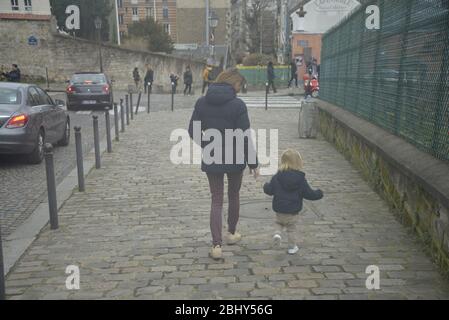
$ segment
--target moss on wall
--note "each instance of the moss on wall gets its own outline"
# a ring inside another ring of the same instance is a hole
[[[411,228],[425,245],[434,260],[441,268],[444,274],[449,278],[449,229],[448,208],[444,208],[439,201],[428,192],[416,181],[391,164],[366,143],[363,139],[353,133],[346,127],[338,122],[329,113],[320,110],[320,129],[323,136],[337,148],[355,167],[359,169],[363,176],[390,206],[393,212],[404,225]]]

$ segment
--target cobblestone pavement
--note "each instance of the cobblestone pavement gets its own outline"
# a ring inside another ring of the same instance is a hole
[[[310,184],[325,191],[325,199],[318,202],[307,202],[298,227],[301,250],[297,256],[287,256],[285,243],[280,250],[271,248],[271,240],[274,229],[269,200],[262,192],[262,185],[270,177],[262,177],[257,181],[246,174],[242,190],[242,209],[239,230],[245,237],[238,246],[224,246],[224,260],[217,262],[210,259],[209,196],[207,180],[196,165],[176,166],[169,161],[171,145],[169,138],[173,128],[186,128],[192,111],[183,109],[175,112],[160,112],[139,115],[118,143],[114,143],[114,153],[103,155],[103,169],[92,171],[87,180],[87,192],[82,194],[75,191],[60,212],[60,229],[56,231],[45,229],[8,275],[6,284],[8,299],[449,299],[449,283],[442,278],[418,241],[394,217],[380,197],[368,187],[359,174],[331,145],[322,140],[297,140],[297,110],[250,110],[253,128],[279,129],[280,148],[296,147],[303,155]],[[370,265],[378,265],[381,271],[381,291],[367,291],[365,268]],[[78,265],[81,273],[81,290],[69,292],[65,287],[67,265]]]
[[[11,156],[0,156],[0,202],[3,204],[0,210],[1,230],[3,237],[7,237],[21,224],[29,217],[42,201],[45,201],[46,197],[45,164],[35,165],[28,165],[25,161],[23,157]],[[99,112],[86,113],[82,112],[69,112],[72,123],[72,128],[80,125],[83,129],[83,151],[86,153],[93,148],[92,114],[97,114],[99,118],[100,133],[104,133],[105,127],[103,114]],[[59,147],[55,149],[55,166],[57,183],[61,182],[75,167],[76,163],[73,130],[72,131],[72,140],[69,147]],[[151,97],[152,107],[152,111],[171,110],[171,96],[158,94]],[[189,96],[185,97],[181,94],[175,95],[175,108],[185,108],[192,105],[197,97]],[[147,104],[147,97],[143,95],[140,107],[140,111],[146,110]],[[59,99],[65,99],[65,94],[52,94]],[[124,97],[125,93],[121,92],[116,95],[118,97]],[[135,97],[133,103],[137,105],[137,98]],[[111,120],[113,126],[113,117]]]

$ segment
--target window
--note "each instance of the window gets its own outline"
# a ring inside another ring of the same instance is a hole
[[[41,105],[39,94],[34,87],[30,87],[28,91],[28,99],[27,104],[30,106],[36,106]]]
[[[170,24],[168,23],[164,23],[163,26],[165,32],[170,35]]]
[[[163,18],[167,18],[167,20],[169,16],[169,12],[168,7],[164,7],[163,10]]]
[[[46,92],[41,89],[37,87],[35,88],[39,94],[41,105],[53,105],[55,104],[52,99]]]
[[[117,0],[117,7],[119,8],[123,8],[123,0]]]
[[[131,0],[131,4],[138,4],[138,0]]]
[[[309,42],[306,40],[298,40],[298,46],[302,47],[304,48],[309,47]]]
[[[17,105],[21,103],[20,94],[20,93],[17,89],[0,88],[0,104],[7,105]]]
[[[124,18],[123,14],[121,14],[118,16],[119,24],[122,25],[124,24]]]
[[[132,10],[132,20],[135,21],[139,21],[138,10],[138,8],[137,7],[133,7]]]
[[[19,5],[18,0],[11,0],[11,5],[12,11],[19,11]]]
[[[148,19],[148,17],[152,17],[154,16],[153,12],[153,8],[149,7],[147,7],[146,10],[146,15]]]
[[[32,0],[24,0],[24,5],[25,11],[32,11]]]

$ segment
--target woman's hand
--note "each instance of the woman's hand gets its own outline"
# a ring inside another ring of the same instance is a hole
[[[250,169],[250,174],[252,174],[256,180],[260,177],[260,168],[255,168],[257,169]]]

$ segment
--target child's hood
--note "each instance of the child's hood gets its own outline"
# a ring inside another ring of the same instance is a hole
[[[283,171],[278,173],[278,180],[280,185],[287,191],[292,191],[299,190],[305,178],[305,174],[303,172],[299,171],[295,171],[291,170],[292,171]]]

